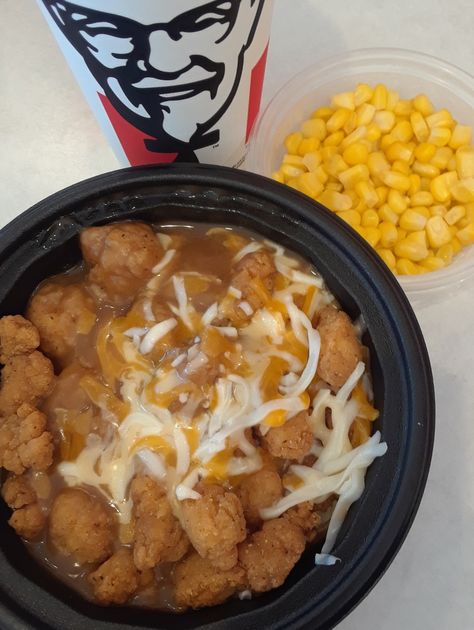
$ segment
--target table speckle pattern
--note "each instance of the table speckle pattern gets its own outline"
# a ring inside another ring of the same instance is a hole
[[[416,308],[432,361],[436,389],[437,429],[432,468],[419,513],[404,545],[384,577],[357,609],[338,626],[339,630],[471,630],[474,626],[474,396],[472,361],[474,357],[474,282],[470,281],[439,303]],[[1,186],[0,227],[41,198],[77,181],[116,168],[117,162],[102,135],[33,0],[0,0],[0,158]],[[404,47],[437,55],[474,74],[474,5],[471,0],[454,0],[450,4],[426,0],[362,0],[352,3],[345,0],[276,0],[276,4],[264,97],[264,102],[299,69],[327,56],[356,48],[376,46]]]

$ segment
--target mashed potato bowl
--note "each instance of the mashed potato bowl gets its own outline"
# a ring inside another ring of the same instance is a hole
[[[259,176],[218,167],[176,165],[122,170],[79,183],[35,205],[0,232],[0,315],[22,313],[33,290],[44,278],[64,271],[80,261],[79,234],[84,227],[133,219],[158,224],[206,223],[244,228],[280,244],[304,258],[318,270],[344,310],[362,326],[362,340],[370,352],[375,406],[381,411],[375,426],[388,446],[387,454],[375,460],[367,473],[365,490],[361,498],[350,508],[332,553],[342,561],[330,566],[315,566],[315,548],[308,547],[282,587],[249,600],[233,599],[219,606],[178,615],[154,610],[131,608],[105,608],[87,601],[35,561],[7,523],[8,511],[2,503],[0,582],[0,615],[6,627],[31,628],[74,628],[90,622],[99,630],[107,628],[190,628],[331,628],[352,610],[385,571],[404,540],[420,502],[429,467],[434,433],[434,397],[430,366],[422,335],[413,313],[396,280],[363,241],[330,212],[296,192]]]

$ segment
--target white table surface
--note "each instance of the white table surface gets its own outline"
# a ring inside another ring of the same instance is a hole
[[[432,466],[425,494],[418,515],[405,543],[385,576],[353,613],[337,627],[341,630],[470,630],[474,628],[474,389],[472,361],[474,357],[474,283],[438,304],[416,309],[429,348],[435,380],[437,405],[437,432]],[[0,0],[0,226],[43,197],[84,178],[116,168],[117,164],[82,96],[33,0]],[[329,55],[360,47],[391,46],[410,48],[440,56],[474,74],[474,5],[472,0],[437,2],[433,0],[360,0],[356,3],[345,0],[276,0],[276,4],[264,97],[264,102],[301,67]]]

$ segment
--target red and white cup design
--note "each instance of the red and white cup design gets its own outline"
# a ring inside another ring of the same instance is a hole
[[[269,38],[273,0],[96,0],[38,0],[39,5],[84,93],[120,162],[124,165],[196,161],[237,167],[243,165],[250,133],[259,111]]]

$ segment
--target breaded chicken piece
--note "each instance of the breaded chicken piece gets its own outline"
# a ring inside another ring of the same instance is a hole
[[[195,549],[202,557],[207,559],[218,569],[227,570],[233,567],[237,562],[237,544],[244,540],[246,535],[246,525],[241,502],[235,494],[218,485],[210,484],[202,484],[197,488],[203,496],[197,500],[186,500],[181,503],[183,525]]]
[[[43,529],[46,523],[46,516],[37,502],[34,502],[14,511],[8,522],[10,526],[14,529],[18,535],[27,540],[33,540],[39,536]]]
[[[79,563],[93,563],[103,561],[112,554],[114,537],[114,519],[109,511],[102,502],[76,487],[65,490],[58,494],[53,502],[49,518],[49,533],[51,542],[64,556],[71,556]]]
[[[261,530],[254,533],[243,543],[239,547],[239,562],[246,572],[249,588],[255,592],[264,592],[278,587],[283,584],[291,570],[299,559],[305,548],[305,538],[302,529],[287,519],[279,518],[265,522]]]
[[[75,285],[63,285],[52,282],[48,282],[40,287],[31,300],[27,312],[27,316],[39,331],[41,339],[41,350],[61,366],[65,365],[74,353],[78,335],[90,332],[96,320],[95,304],[93,299],[83,287]]]
[[[164,252],[160,242],[150,226],[136,222],[131,223],[120,223],[99,227],[86,228],[81,234],[80,239],[83,256],[85,260],[90,266],[89,279],[109,301],[119,305],[128,303],[152,275],[152,270],[162,257]]]
[[[321,347],[317,372],[318,376],[329,384],[334,391],[338,390],[346,381],[355,368],[357,364],[362,358],[362,348],[350,319],[347,314],[328,305],[320,312],[317,328],[321,338]]]
[[[162,562],[174,562],[183,557],[189,546],[189,541],[179,522],[173,514],[164,488],[149,476],[136,476],[133,481],[131,487],[131,495],[133,502],[134,534],[134,541],[133,556],[136,567],[141,570],[152,568]]]
[[[234,272],[230,285],[241,291],[242,297],[236,301],[234,309],[238,317],[245,320],[248,316],[238,306],[239,301],[246,301],[251,307],[255,311],[261,308],[264,304],[262,297],[262,288],[270,294],[273,292],[276,269],[272,256],[267,250],[263,249],[247,254],[235,265]]]
[[[37,498],[36,494],[29,481],[26,476],[9,476],[3,484],[1,490],[2,497],[10,508],[15,509],[19,509],[29,504],[36,502]]]
[[[314,436],[307,418],[307,412],[303,411],[288,420],[282,425],[278,427],[272,427],[262,438],[262,444],[272,456],[285,459],[300,460],[309,452],[313,444]]]
[[[97,601],[103,604],[123,604],[136,592],[139,587],[139,572],[134,563],[132,552],[126,548],[121,548],[116,552],[96,570],[90,573],[87,578],[93,589],[94,595]]]
[[[318,510],[318,506],[312,502],[306,501],[295,506],[283,513],[282,518],[286,519],[301,528],[308,542],[313,542],[320,532],[323,527],[322,519]]]
[[[27,355],[17,355],[10,357],[3,368],[1,375],[0,402],[0,415],[9,415],[14,413],[24,402],[36,406],[52,391],[55,379],[53,367],[51,361],[40,352],[34,351]]]
[[[262,522],[260,515],[260,509],[271,506],[280,499],[283,493],[283,489],[281,479],[276,471],[268,468],[264,468],[252,474],[245,477],[237,490],[237,494],[241,501],[247,525],[251,528],[256,528],[260,526]]]
[[[175,588],[175,599],[178,606],[196,609],[216,605],[222,603],[237,591],[245,588],[246,580],[244,570],[238,565],[226,570],[218,569],[207,559],[203,558],[197,553],[193,553],[176,565],[173,577]]]
[[[38,348],[40,344],[39,332],[31,322],[18,314],[13,316],[5,316],[0,319],[0,363],[5,364],[11,357],[21,354],[29,354]]]
[[[40,471],[46,470],[52,464],[53,450],[53,437],[46,429],[47,420],[45,414],[40,412],[29,404],[23,404],[18,408],[17,412],[0,421],[0,466],[20,476],[28,467]]]

